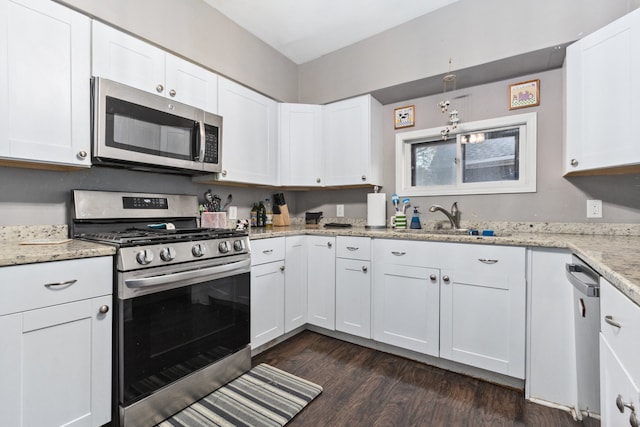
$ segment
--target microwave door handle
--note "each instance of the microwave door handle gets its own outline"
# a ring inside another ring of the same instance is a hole
[[[199,128],[198,139],[198,156],[197,160],[201,162],[202,163],[204,163],[205,156],[206,140],[205,142],[206,137],[205,132],[205,125],[204,121],[202,121],[198,123]]]

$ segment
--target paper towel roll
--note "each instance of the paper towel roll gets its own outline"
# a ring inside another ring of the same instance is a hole
[[[384,228],[386,227],[386,194],[382,193],[369,193],[367,196],[367,227]]]

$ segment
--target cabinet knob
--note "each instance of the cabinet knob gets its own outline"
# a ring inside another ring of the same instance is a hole
[[[156,91],[159,93],[162,93],[164,90],[164,86],[162,84],[158,84],[156,87]]]
[[[280,271],[284,271],[285,270],[285,266],[284,265],[280,267]]]
[[[221,174],[223,177],[227,175],[227,171],[226,170],[223,170],[222,169]]]
[[[86,151],[82,150],[77,153],[78,160],[79,159],[83,160],[87,158],[88,154]]]
[[[635,412],[635,411],[630,414],[629,422],[632,427],[639,427],[640,423],[640,422]]]
[[[635,411],[635,407],[632,403],[628,402],[624,402],[622,395],[619,394],[616,399],[616,405],[620,413],[624,413],[626,407],[630,409],[633,413]]]
[[[446,275],[442,277],[442,280],[447,283],[450,281],[450,277],[447,275]]]
[[[367,177],[366,179],[366,175],[362,175],[361,179],[363,180],[361,181],[366,181]]]
[[[171,89],[169,93],[169,94],[171,97],[175,97],[177,93],[174,89]]]
[[[327,242],[327,247],[330,248],[332,247],[332,242]]]
[[[321,178],[316,178],[316,183],[321,183]]]
[[[571,159],[570,164],[570,165],[574,167],[578,166],[579,162],[577,159]]]
[[[99,307],[99,312],[103,314],[107,313],[109,310],[109,306],[107,305],[103,305]]]
[[[437,276],[435,274],[431,274],[430,276],[430,280],[435,281],[437,280]]]
[[[368,270],[367,266],[362,266],[362,271],[366,273]]]

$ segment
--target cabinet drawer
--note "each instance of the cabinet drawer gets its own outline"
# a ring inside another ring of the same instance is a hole
[[[437,254],[437,249],[441,244],[428,242],[408,241],[404,240],[374,239],[373,244],[372,259],[374,266],[378,263],[389,263],[398,265],[415,266],[438,266],[440,259],[435,257]]]
[[[0,315],[19,312],[105,295],[112,294],[113,273],[111,257],[95,257],[82,259],[4,267],[0,268],[0,278],[2,297],[0,301]]]
[[[601,311],[601,332],[604,337],[627,370],[633,381],[640,382],[640,366],[637,362],[637,358],[640,351],[640,308],[612,285],[601,277],[600,281]],[[612,323],[617,323],[620,327],[615,326],[607,322],[607,318]]]
[[[367,237],[360,237],[338,236],[336,240],[337,249],[336,254],[337,258],[342,258],[362,260],[371,260],[371,239]]]
[[[455,268],[459,270],[462,265],[464,270],[472,274],[480,274],[484,273],[495,274],[518,274],[524,277],[525,271],[526,253],[524,247],[512,247],[487,245],[465,244],[450,243],[445,246],[442,246],[442,250],[439,254],[442,258],[441,268]]]
[[[270,238],[251,241],[251,265],[257,265],[284,259],[285,257],[285,237],[278,237],[276,238]]]

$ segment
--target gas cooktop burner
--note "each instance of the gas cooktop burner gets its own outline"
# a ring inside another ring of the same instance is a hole
[[[226,229],[192,228],[180,229],[149,229],[149,230],[133,228],[120,231],[88,233],[81,233],[76,237],[94,241],[116,244],[120,246],[128,246],[155,243],[160,243],[180,241],[193,241],[209,239],[216,239],[232,237],[247,236],[246,232],[242,231]]]

